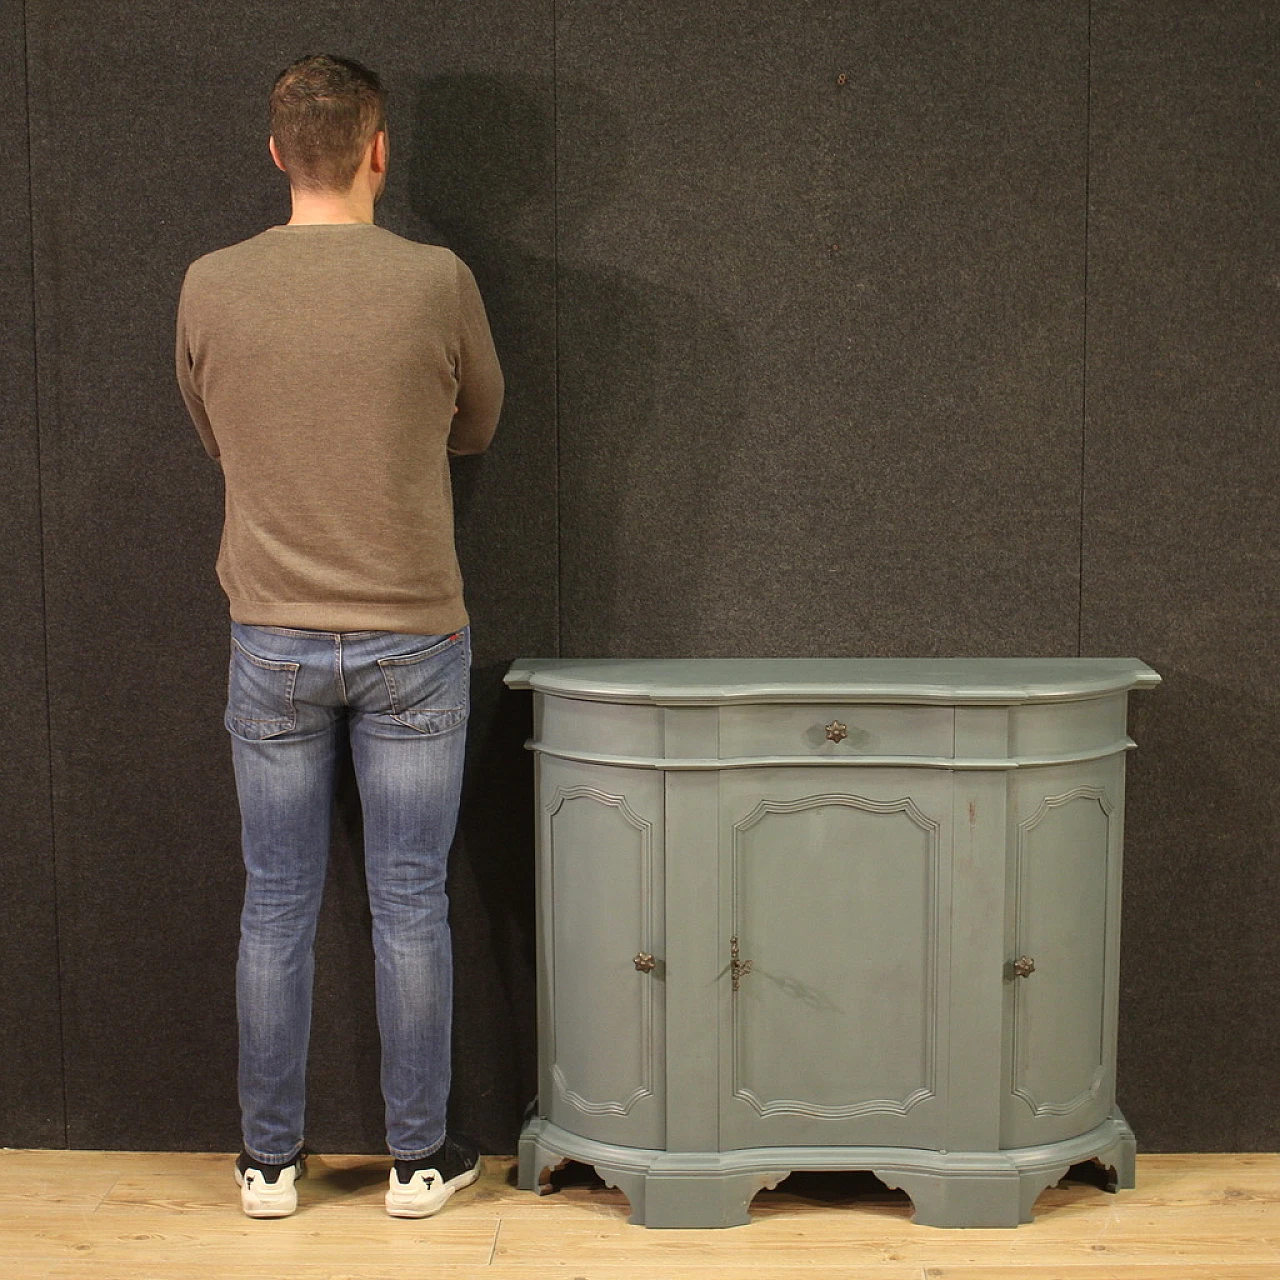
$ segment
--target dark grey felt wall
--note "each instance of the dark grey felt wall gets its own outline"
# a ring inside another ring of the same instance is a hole
[[[66,1137],[63,1101],[47,705],[44,654],[44,609],[41,564],[39,452],[33,327],[24,19],[20,3],[0,1],[0,316],[0,543],[3,574],[0,578],[0,634],[4,639],[3,694],[0,698],[0,740],[5,746],[0,785],[3,796],[3,835],[0,839],[0,1112],[0,1146],[62,1146]]]
[[[1085,5],[1009,2],[966,5],[564,5],[558,35],[563,647],[567,655],[1074,653],[1076,642],[1087,29]]]
[[[286,216],[282,182],[265,156],[264,94],[274,72],[300,53],[323,47],[368,60],[391,85],[393,175],[378,218],[400,234],[451,244],[477,271],[508,377],[508,401],[495,449],[455,470],[458,531],[477,654],[467,790],[451,880],[458,974],[454,1122],[508,1152],[533,1085],[530,793],[527,699],[500,686],[516,655],[1133,654],[1165,671],[1167,687],[1135,700],[1121,1097],[1145,1149],[1273,1148],[1276,1122],[1237,1103],[1280,1066],[1269,1012],[1275,1001],[1275,493],[1274,32],[1257,5],[1046,0],[778,5],[501,0],[289,6],[31,1],[0,7],[3,194],[0,366],[4,503],[7,741],[28,745],[1,775],[9,830],[0,865],[7,914],[0,936],[0,1144],[226,1149],[235,1145],[233,963],[240,882],[235,804],[224,732],[225,606],[212,571],[222,495],[171,384],[172,309],[186,262]],[[378,1150],[382,1134],[357,804],[349,775],[342,787],[319,950],[308,1139],[320,1149]]]
[[[1280,1113],[1252,1102],[1280,1077],[1280,865],[1277,830],[1280,724],[1280,552],[1280,358],[1277,354],[1280,284],[1276,231],[1280,98],[1280,14],[1270,5],[1171,3],[1152,6],[1095,1],[1090,212],[1089,356],[1082,618],[1083,651],[1138,653],[1164,673],[1167,683],[1157,694],[1138,699],[1129,806],[1120,1074],[1130,1121],[1149,1146],[1187,1150],[1275,1149],[1280,1143]]]

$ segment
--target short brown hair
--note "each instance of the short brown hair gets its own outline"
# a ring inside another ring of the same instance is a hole
[[[293,186],[308,190],[349,191],[369,140],[386,126],[386,94],[376,74],[356,61],[324,54],[303,56],[279,74],[270,95],[270,123],[276,149]]]

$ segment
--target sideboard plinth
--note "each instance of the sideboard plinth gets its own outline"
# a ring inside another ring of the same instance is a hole
[[[647,1150],[602,1143],[578,1137],[538,1116],[529,1120],[520,1138],[518,1185],[524,1190],[548,1193],[550,1173],[570,1160],[593,1167],[605,1182],[625,1194],[631,1206],[631,1223],[652,1228],[716,1228],[746,1225],[750,1220],[750,1202],[759,1191],[776,1187],[789,1174],[800,1171],[870,1171],[890,1188],[903,1190],[912,1200],[914,1224],[942,1228],[1010,1228],[1033,1220],[1032,1205],[1043,1190],[1057,1183],[1072,1166],[1093,1160],[1109,1171],[1108,1190],[1134,1187],[1135,1139],[1118,1110],[1088,1134],[1044,1146],[994,1152],[940,1152],[894,1148],[818,1147],[757,1148],[718,1153]]]

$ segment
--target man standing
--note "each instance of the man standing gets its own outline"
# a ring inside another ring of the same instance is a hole
[[[282,71],[271,93],[271,155],[291,181],[291,221],[197,260],[187,271],[179,306],[176,355],[179,386],[205,449],[222,464],[226,497],[218,575],[229,599],[232,636],[227,713],[241,814],[246,883],[237,974],[243,1150],[235,1165],[245,1213],[255,1217],[282,1217],[296,1209],[295,1179],[303,1173],[303,1115],[316,922],[325,874],[336,766],[342,740],[348,738],[362,803],[388,1146],[394,1159],[385,1205],[393,1216],[426,1217],[479,1174],[477,1148],[444,1130],[449,1087],[452,975],[445,878],[458,807],[469,691],[470,637],[454,546],[448,455],[483,452],[494,435],[504,384],[473,274],[450,250],[403,240],[373,223],[389,163],[384,93],[376,75],[353,61],[316,54]]]

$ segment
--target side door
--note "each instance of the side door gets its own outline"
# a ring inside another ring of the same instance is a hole
[[[539,761],[540,830],[538,976],[541,1114],[569,1131],[598,1141],[660,1149],[665,1143],[664,891],[664,793],[662,772],[586,764],[543,757]]]
[[[1094,762],[1019,771],[1012,780],[1008,946],[1010,969],[1005,981],[1005,1035],[1001,1143],[1005,1149],[1045,1144],[1082,1134],[1106,1118],[1113,1109],[1122,841],[1123,755]]]

